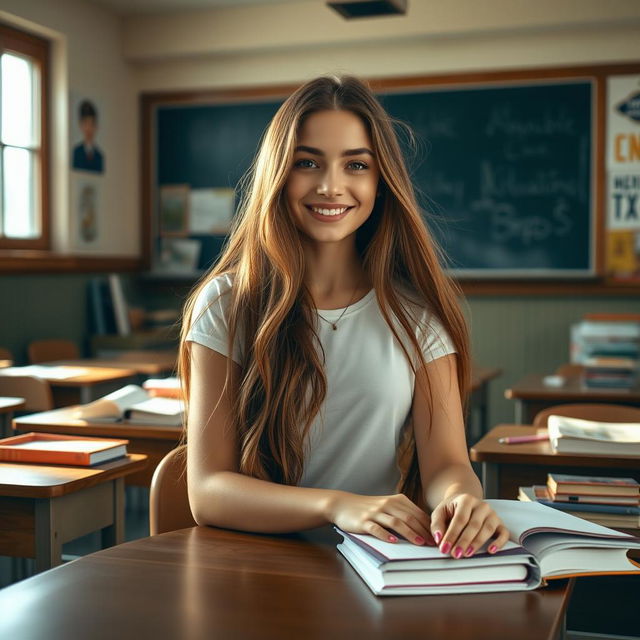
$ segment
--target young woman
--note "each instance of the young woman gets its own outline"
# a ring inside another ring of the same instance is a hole
[[[505,544],[509,533],[482,496],[482,489],[468,462],[462,409],[468,386],[469,354],[467,330],[454,287],[440,268],[436,251],[419,211],[391,120],[364,82],[352,77],[320,77],[302,86],[282,104],[266,131],[248,180],[238,219],[222,257],[193,292],[185,308],[180,370],[188,402],[187,439],[187,475],[191,508],[197,523],[257,532],[289,532],[333,523],[346,531],[367,533],[394,542],[399,534],[415,544],[434,544],[455,557],[470,556],[487,542],[492,553]]]

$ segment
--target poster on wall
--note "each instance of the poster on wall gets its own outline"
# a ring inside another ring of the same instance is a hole
[[[71,93],[69,105],[70,113],[70,148],[71,176],[72,236],[71,241],[74,246],[81,248],[99,248],[103,228],[101,217],[102,213],[101,200],[106,163],[105,155],[99,140],[99,133],[104,113],[100,101],[93,97],[77,93]]]
[[[607,228],[606,265],[607,275],[614,280],[640,282],[640,75],[625,75],[608,78],[607,133]]]

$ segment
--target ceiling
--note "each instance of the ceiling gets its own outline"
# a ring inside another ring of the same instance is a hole
[[[150,14],[188,10],[220,8],[229,8],[235,6],[263,5],[299,2],[302,0],[87,0],[90,2],[107,8],[120,15],[145,14]],[[314,1],[324,3],[324,0],[314,0]]]

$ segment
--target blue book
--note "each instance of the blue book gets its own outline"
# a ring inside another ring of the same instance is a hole
[[[587,512],[612,514],[623,515],[633,515],[640,516],[640,506],[615,505],[583,503],[576,503],[556,502],[549,499],[546,486],[542,485],[536,485],[532,487],[520,487],[520,493],[526,501],[538,502],[541,504],[564,511]]]

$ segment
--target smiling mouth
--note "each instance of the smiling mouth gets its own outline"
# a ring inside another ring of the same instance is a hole
[[[307,209],[319,215],[329,217],[333,217],[342,215],[354,207],[351,206],[335,207],[318,207],[309,205],[305,205]]]

